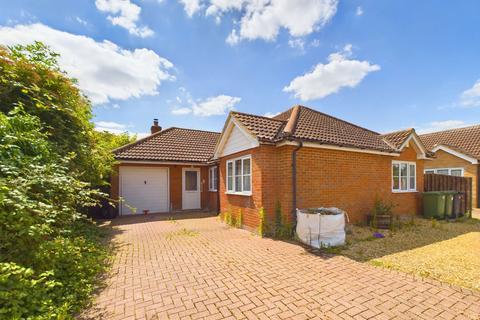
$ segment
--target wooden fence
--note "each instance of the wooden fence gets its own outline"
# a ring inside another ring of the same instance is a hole
[[[424,174],[424,192],[433,191],[454,191],[459,192],[464,194],[463,200],[462,209],[465,208],[464,212],[472,213],[472,177],[462,177],[446,175],[436,174]]]

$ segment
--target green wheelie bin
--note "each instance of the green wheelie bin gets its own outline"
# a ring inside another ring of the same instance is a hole
[[[446,201],[447,195],[446,197],[445,192],[437,191],[433,191],[429,192],[423,192],[423,213],[424,217],[429,218],[437,218],[442,219],[445,217]]]
[[[454,199],[457,192],[453,191],[446,191],[444,192],[445,196],[445,218],[454,218],[453,209]]]

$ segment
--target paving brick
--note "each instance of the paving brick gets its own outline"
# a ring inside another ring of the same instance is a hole
[[[120,218],[112,221],[117,232],[114,241],[118,247],[107,286],[96,298],[93,307],[82,315],[80,319],[147,319],[151,320],[164,319],[478,319],[480,310],[480,294],[452,286],[446,286],[436,281],[427,281],[401,273],[386,270],[359,263],[340,256],[326,258],[306,252],[301,246],[285,242],[259,238],[246,231],[225,227],[217,218],[182,214],[177,216],[175,222],[168,221],[167,217],[159,215]],[[171,235],[182,228],[199,232],[194,235]]]

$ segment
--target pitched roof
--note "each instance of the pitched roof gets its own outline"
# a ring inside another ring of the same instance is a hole
[[[311,142],[317,142],[323,144],[372,150],[386,152],[397,152],[397,150],[385,142],[380,134],[312,109],[302,106],[296,106],[272,118],[269,118],[232,112],[232,115],[245,126],[262,141],[277,142],[287,139],[296,139]],[[283,129],[289,123],[289,131],[287,135]],[[292,114],[297,117],[289,122],[290,119]]]
[[[207,162],[212,156],[220,133],[172,127],[153,134],[137,141],[114,150],[115,157],[120,160],[138,160],[161,161],[188,162]]]
[[[278,120],[271,118],[243,113],[232,111],[231,115],[242,123],[252,133],[257,136],[260,141],[268,141],[272,142],[276,140],[277,136],[286,123],[285,121]]]
[[[381,136],[385,139],[393,146],[398,149],[403,145],[406,140],[414,131],[414,129],[410,128],[411,129],[402,130],[384,134]]]
[[[435,146],[442,145],[449,147],[457,151],[477,159],[480,159],[480,125],[477,125],[468,127],[443,131],[420,135],[420,138],[425,145],[431,151]]]

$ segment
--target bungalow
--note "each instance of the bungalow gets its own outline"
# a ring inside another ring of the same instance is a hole
[[[472,195],[473,207],[479,208],[480,188],[478,188],[480,181],[480,125],[468,127],[420,135],[420,138],[424,144],[435,156],[432,160],[425,164],[425,173],[432,173],[461,176],[472,177]]]
[[[424,161],[429,158],[429,153],[413,129],[383,135],[303,106],[295,106],[272,118],[237,112],[230,112],[221,134],[187,129],[172,128],[154,133],[150,136],[114,151],[118,160],[117,174],[112,180],[112,197],[123,197],[128,205],[120,207],[120,214],[135,213],[129,207],[155,212],[191,209],[215,209],[218,202],[220,211],[242,212],[244,227],[252,229],[259,225],[259,211],[263,208],[267,216],[273,217],[276,207],[280,206],[283,215],[289,219],[293,217],[295,207],[336,206],[347,211],[351,220],[359,221],[372,211],[376,197],[396,203],[395,212],[414,215],[420,211],[420,193],[423,189]],[[192,200],[191,192],[198,192],[196,200]]]
[[[114,154],[118,162],[111,180],[111,198],[116,199],[123,199],[118,207],[118,214],[123,215],[166,212],[173,212],[183,210],[218,210],[217,181],[217,169],[216,164],[210,161],[220,133],[172,127],[162,130],[155,118],[151,131],[151,135],[115,150]]]

